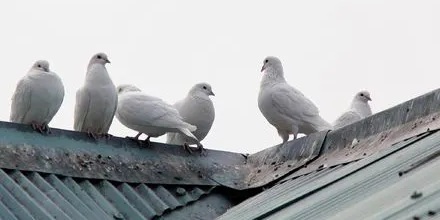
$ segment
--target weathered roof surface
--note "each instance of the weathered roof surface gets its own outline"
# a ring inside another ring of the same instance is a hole
[[[314,157],[304,165],[296,169],[264,187],[268,190],[248,199],[229,210],[217,219],[363,219],[367,218],[378,219],[402,219],[433,215],[440,215],[440,173],[438,169],[440,161],[440,131],[438,133],[440,112],[440,91],[437,90],[343,128],[328,133],[318,155]],[[285,166],[282,161],[274,163]],[[289,157],[283,160],[288,161]]]
[[[437,163],[437,150],[440,132],[436,132],[440,125],[440,91],[435,91],[335,131],[324,131],[290,142],[284,146],[278,145],[248,156],[227,152],[208,150],[207,156],[190,155],[181,147],[155,143],[149,148],[144,148],[129,140],[116,137],[94,141],[83,133],[54,129],[50,135],[42,135],[32,130],[28,126],[4,122],[0,122],[0,218],[6,219],[97,219],[104,216],[110,219],[213,219],[243,200],[260,193],[226,212],[220,219],[285,218],[297,217],[304,219],[323,216],[348,217],[359,213],[350,210],[368,209],[373,213],[385,216],[403,215],[412,210],[419,213],[429,204],[437,204],[435,198],[427,195],[435,195],[437,189],[435,184],[437,175],[430,164]],[[423,190],[421,198],[418,191],[414,194],[417,199],[408,199],[403,188]],[[377,202],[390,206],[387,213],[378,213]],[[422,175],[429,175],[429,181],[421,180]],[[396,179],[394,174],[399,171],[404,174]],[[403,198],[395,201],[381,197]],[[427,214],[436,212],[434,208]],[[358,205],[365,204],[367,208]]]
[[[208,177],[215,175],[220,175],[226,172],[232,178],[241,174],[234,171],[235,166],[244,164],[245,159],[241,154],[210,150],[207,157],[202,157],[198,154],[189,154],[181,147],[157,143],[153,143],[149,148],[138,146],[135,142],[123,138],[113,137],[108,140],[102,139],[96,141],[90,138],[84,133],[56,129],[52,129],[52,134],[45,135],[35,132],[28,126],[0,121],[0,168],[15,169],[27,171],[33,171],[56,174],[80,178],[101,179],[132,183],[200,185],[215,186],[220,184]]]
[[[224,194],[219,183],[210,178],[227,171],[231,178],[242,174],[228,167],[245,164],[245,158],[240,154],[208,150],[208,156],[202,158],[199,154],[189,155],[182,147],[153,143],[151,148],[140,148],[136,143],[122,138],[113,137],[109,140],[103,139],[95,141],[83,133],[52,129],[52,134],[43,135],[31,130],[29,126],[4,122],[0,122],[0,219],[151,219],[155,218],[168,219],[176,219],[176,214],[181,219],[193,219],[201,216],[211,219],[220,215],[232,206],[235,198]]]
[[[145,184],[131,184],[101,180],[95,181],[35,172],[23,172],[16,170],[10,170],[0,169],[0,219],[111,219],[150,219],[160,216],[164,219],[172,211],[186,206],[199,200],[210,193],[215,188],[208,186],[199,186],[183,187]]]

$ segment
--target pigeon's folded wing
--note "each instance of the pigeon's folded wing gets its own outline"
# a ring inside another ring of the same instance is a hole
[[[48,121],[51,121],[60,108],[63,102],[65,93],[64,89],[64,85],[62,83],[60,78],[58,82],[61,83],[57,86],[56,87],[53,92],[55,93],[54,99],[53,101],[53,105],[51,105],[49,110],[48,117],[50,117]],[[55,77],[59,78],[58,76]]]
[[[11,110],[10,117],[10,121],[15,122],[19,122],[19,123],[23,122],[24,119],[31,106],[31,99],[32,91],[31,87],[26,79],[21,79],[18,83],[15,91],[12,98]]]
[[[114,106],[112,110],[111,114],[108,114],[112,117],[108,117],[106,121],[105,122],[104,127],[103,125],[104,129],[102,130],[107,131],[108,131],[111,125],[114,118],[113,116],[115,115],[117,108],[118,101],[118,97],[116,93],[115,96],[116,96],[115,99]]]
[[[335,129],[338,128],[340,128],[355,122],[359,120],[361,120],[361,116],[357,113],[353,111],[347,111],[338,118],[333,124]]]
[[[74,115],[74,129],[77,131],[81,131],[90,106],[91,100],[91,98],[87,89],[85,88],[81,88],[83,89],[78,90],[76,94],[76,103]]]
[[[308,99],[300,92],[292,87],[285,85],[276,87],[271,96],[273,105],[277,110],[281,114],[292,119],[296,120],[300,120],[304,117],[311,117],[319,115],[319,111],[317,107]]]
[[[123,101],[123,107],[118,110],[123,114],[121,114],[127,116],[126,120],[131,124],[139,126],[147,126],[170,127],[172,128],[177,126],[177,122],[181,121],[181,117],[175,108],[167,104],[160,99],[149,96],[144,95],[132,94],[127,94]]]

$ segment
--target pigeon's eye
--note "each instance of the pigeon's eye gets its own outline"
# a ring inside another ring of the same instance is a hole
[[[362,94],[361,92],[360,96],[364,96],[363,92]]]
[[[99,59],[103,58],[99,55],[96,57]]]
[[[268,63],[268,60],[267,59],[263,62]]]
[[[202,86],[204,87],[202,88],[206,90],[208,88],[206,86]]]
[[[39,64],[36,66],[39,68],[41,68],[41,65]]]

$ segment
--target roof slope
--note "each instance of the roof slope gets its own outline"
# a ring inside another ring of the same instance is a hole
[[[240,154],[209,150],[206,158],[196,154],[190,155],[181,147],[155,143],[149,148],[138,147],[136,143],[120,138],[113,137],[109,140],[104,139],[96,141],[89,138],[83,133],[53,129],[50,135],[42,135],[31,130],[30,126],[0,122],[0,219],[152,219],[156,218],[167,219],[175,219],[176,214],[181,219],[193,219],[199,215],[211,219],[217,217],[233,205],[234,198],[221,193],[221,185],[209,177],[226,172],[229,167],[244,164],[245,158]],[[230,180],[235,175],[242,175],[238,172],[229,172]]]
[[[8,170],[0,169],[0,219],[104,219],[151,219],[162,215],[196,201],[203,196],[210,193],[213,187],[181,187],[157,185],[120,183],[103,180],[95,181],[34,172],[23,172],[15,170]]]
[[[440,121],[440,90],[437,90],[338,130],[319,132],[291,142],[284,146],[278,145],[248,156],[236,153],[208,150],[206,158],[196,154],[190,155],[179,146],[154,143],[148,148],[142,148],[130,140],[114,137],[95,141],[83,133],[54,129],[50,135],[43,135],[33,131],[30,126],[0,122],[0,218],[6,219],[108,219],[212,219],[225,213],[220,219],[285,218],[347,217],[358,214],[362,203],[374,214],[389,216],[406,215],[413,209],[417,215],[433,213],[438,209],[420,210],[428,205],[419,205],[423,200],[427,204],[438,204],[434,196],[437,191],[435,167],[437,162]],[[378,213],[377,202],[390,207]],[[406,194],[420,189],[412,197],[417,199],[408,199]],[[258,193],[258,194],[226,212],[232,206]],[[400,171],[403,175],[399,178],[394,175]],[[382,198],[395,198],[400,200]]]
[[[438,169],[440,162],[440,135],[439,129],[440,105],[440,91],[437,90],[348,126],[328,133],[318,155],[312,158],[302,166],[295,169],[266,186],[266,190],[259,194],[246,200],[229,210],[217,219],[363,219],[367,218],[378,219],[401,219],[425,216],[440,215],[440,173]],[[283,162],[277,162],[273,166],[286,166]]]
[[[218,219],[335,219],[400,219],[411,218],[415,216],[432,215],[440,211],[440,173],[438,169],[440,165],[440,132],[427,132],[426,134],[403,141],[379,153],[358,161],[336,165],[298,176],[286,177],[273,187],[235,207]]]

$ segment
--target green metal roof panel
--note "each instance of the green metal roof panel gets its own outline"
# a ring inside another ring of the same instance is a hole
[[[102,180],[89,180],[35,172],[25,172],[16,170],[0,169],[0,218],[5,219],[98,219],[150,219],[161,216],[166,213],[192,203],[209,194],[216,187],[206,186],[171,186],[143,184],[131,184]]]
[[[371,217],[375,219],[395,218],[399,219],[413,217],[407,206],[420,207],[427,207],[417,204],[417,200],[411,199],[411,195],[415,191],[422,190],[423,198],[432,197],[439,190],[440,176],[438,170],[440,159],[431,155],[437,155],[440,150],[440,132],[428,132],[398,143],[366,158],[358,161],[327,168],[300,176],[296,176],[291,179],[286,178],[277,185],[247,200],[228,211],[217,219],[328,219],[332,217],[336,219],[362,219]],[[431,184],[436,184],[432,190],[423,190]],[[388,209],[389,213],[383,214],[384,210]],[[438,205],[434,210],[440,209]],[[429,213],[426,209],[423,213]],[[421,210],[415,208],[416,212]],[[401,204],[406,201],[406,205]]]
[[[297,218],[302,219],[352,217],[361,214],[368,217],[397,219],[409,216],[429,216],[438,211],[438,185],[435,178],[439,176],[430,164],[438,162],[440,132],[432,132],[440,128],[440,90],[436,90],[338,130],[318,132],[282,145],[277,145],[251,155],[211,150],[207,150],[207,156],[190,155],[179,146],[154,143],[148,148],[141,147],[126,139],[115,137],[93,140],[84,133],[52,129],[52,134],[44,135],[33,131],[30,126],[4,122],[0,122],[0,219],[212,219],[222,214],[234,204],[254,196],[225,213],[220,219],[270,219]],[[412,199],[405,187],[409,189],[416,188],[423,191],[422,198]],[[426,174],[431,181],[416,181]],[[377,203],[387,207],[377,211]]]

